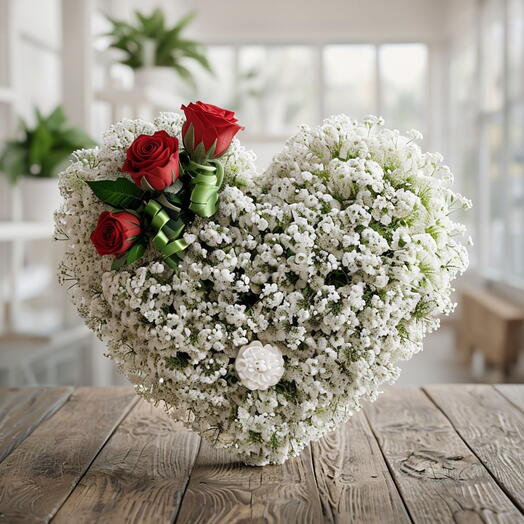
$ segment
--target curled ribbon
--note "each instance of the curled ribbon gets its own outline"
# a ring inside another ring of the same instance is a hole
[[[161,204],[155,200],[150,200],[145,207],[144,211],[149,217],[151,221],[151,227],[156,234],[152,240],[154,245],[162,254],[166,263],[173,269],[177,269],[180,260],[179,253],[188,247],[188,243],[181,237],[186,224],[180,217],[175,220],[171,219],[163,208]]]
[[[205,165],[197,163],[191,160],[189,168],[194,174],[191,183],[193,187],[190,198],[190,203],[189,208],[197,215],[201,217],[208,218],[215,214],[217,210],[218,192],[223,182],[224,172],[222,164],[219,161],[211,160],[209,165]]]

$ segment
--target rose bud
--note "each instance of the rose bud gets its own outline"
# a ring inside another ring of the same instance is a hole
[[[165,130],[156,131],[153,135],[141,135],[137,137],[128,149],[122,171],[128,173],[132,178],[135,184],[144,189],[161,191],[175,182],[179,176],[179,142],[177,138],[170,136]]]
[[[181,109],[185,112],[186,120],[182,128],[182,135],[185,148],[193,159],[204,160],[205,157],[212,158],[218,158],[226,151],[237,132],[244,128],[238,125],[234,112],[209,104],[205,104],[199,101],[186,106],[182,105]]]
[[[134,215],[128,212],[123,212],[111,213],[107,211],[103,211],[99,216],[96,228],[91,234],[90,239],[97,251],[99,255],[119,255],[127,251],[134,243],[137,237],[141,232],[140,220]]]

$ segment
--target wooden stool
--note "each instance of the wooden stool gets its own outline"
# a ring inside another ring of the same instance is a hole
[[[466,363],[470,363],[474,350],[479,351],[483,354],[486,364],[493,366],[500,370],[504,376],[508,376],[512,367],[517,362],[522,344],[522,324],[524,320],[524,308],[518,306],[487,289],[479,288],[465,290],[460,293],[460,307],[462,315],[458,325],[457,334],[457,348]]]

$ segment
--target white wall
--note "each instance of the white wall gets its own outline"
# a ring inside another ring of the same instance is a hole
[[[308,0],[158,0],[146,4],[141,0],[118,0],[110,3],[113,11],[123,12],[123,7],[127,7],[129,14],[133,9],[146,10],[160,5],[172,18],[179,18],[183,13],[193,10],[198,10],[198,17],[189,32],[203,41],[261,40],[266,41],[308,41],[340,40],[437,41],[441,40],[446,23],[448,0],[326,0],[319,2]]]
[[[225,0],[210,2],[206,0],[177,0],[176,4],[183,9],[197,9],[200,15],[193,28],[194,33],[205,39],[229,40],[233,37],[241,39],[290,40],[375,40],[438,40],[441,35],[441,27],[444,21],[446,0],[325,0],[321,2],[298,0]]]
[[[449,2],[448,1],[445,12],[445,23],[442,29],[446,38],[450,41],[459,38],[464,31],[465,28],[472,27],[478,14],[478,5],[481,0],[459,0],[461,1]]]

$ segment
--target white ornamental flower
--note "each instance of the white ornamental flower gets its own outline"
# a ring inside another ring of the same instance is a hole
[[[266,390],[270,387],[278,383],[284,372],[284,361],[280,350],[276,347],[268,344],[264,345],[259,341],[254,341],[240,349],[235,361],[235,367],[242,384],[251,390]]]

